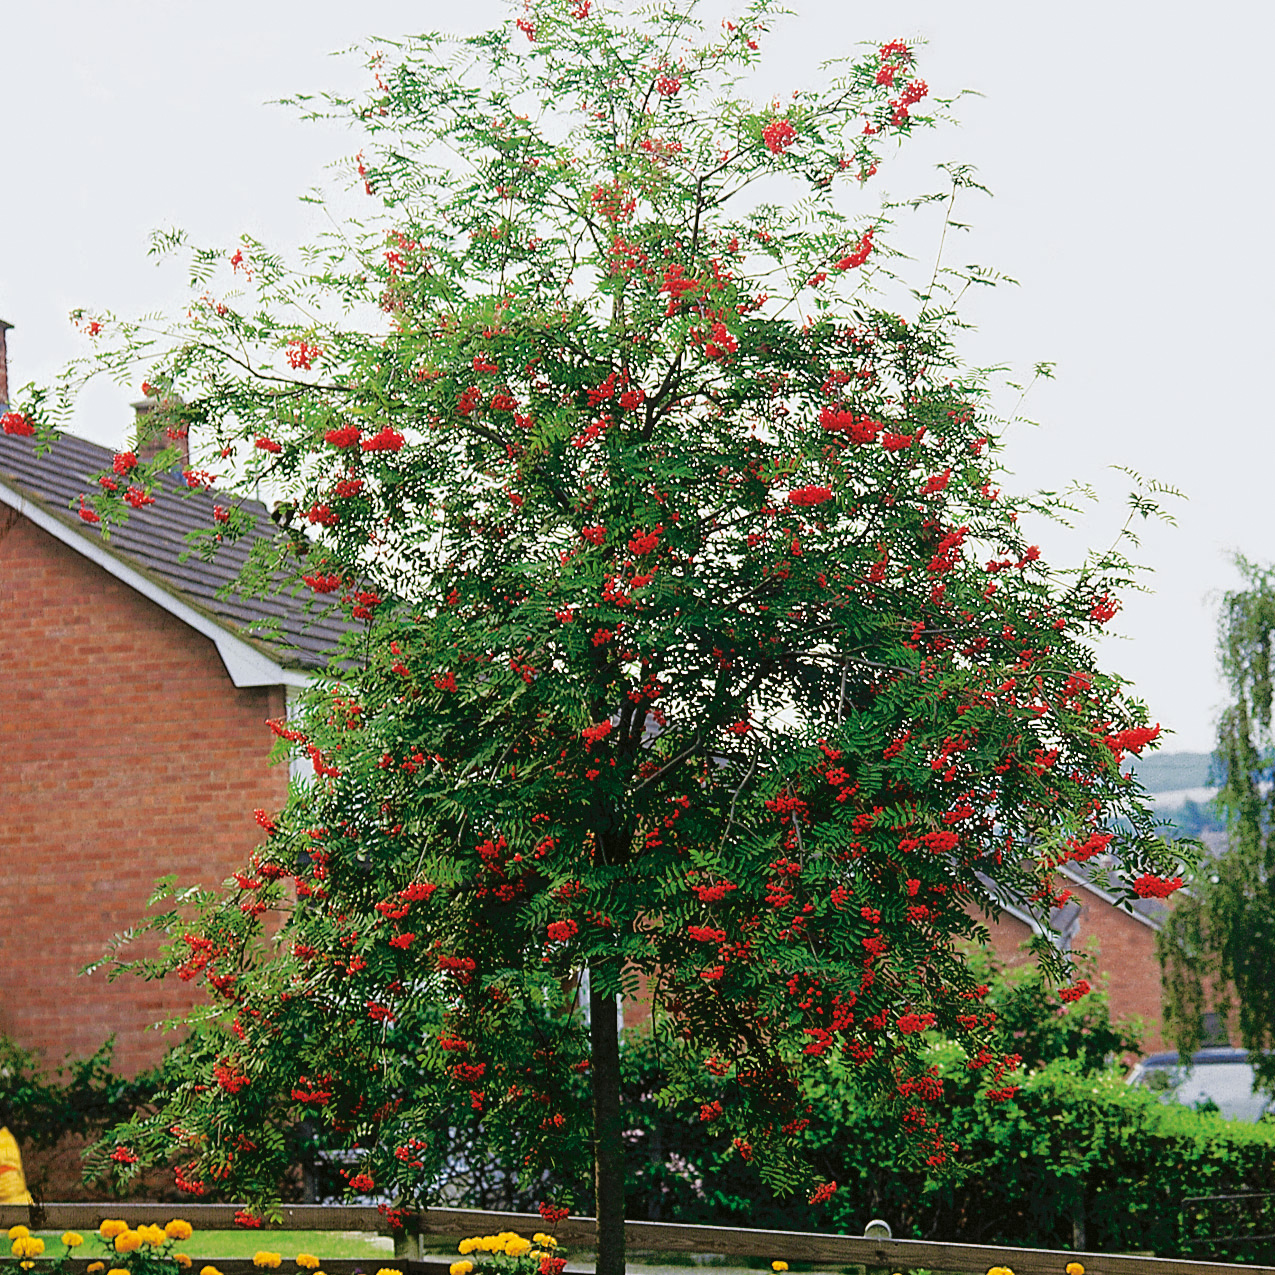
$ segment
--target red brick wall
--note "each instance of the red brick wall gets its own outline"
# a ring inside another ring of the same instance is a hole
[[[990,936],[990,947],[1000,961],[1008,965],[1017,965],[1031,959],[1031,955],[1023,947],[1031,937],[1032,931],[1028,925],[1008,913],[1003,913],[995,920],[976,912],[975,918],[987,926]]]
[[[1071,942],[1072,950],[1095,953],[1098,976],[1105,979],[1113,1018],[1139,1017],[1145,1025],[1141,1043],[1144,1052],[1163,1050],[1160,969],[1155,950],[1155,931],[1086,890],[1077,887],[1073,896],[1083,906],[1078,926]],[[1032,933],[1025,923],[1005,913],[997,922],[978,916],[988,926],[992,950],[1006,964],[1017,964],[1031,957],[1021,949]]]
[[[217,884],[242,863],[261,836],[251,811],[278,808],[287,796],[287,767],[266,765],[271,739],[264,719],[284,714],[283,687],[235,689],[212,643],[22,518],[0,520],[0,945],[0,1031],[57,1064],[67,1052],[88,1053],[114,1032],[118,1067],[129,1074],[157,1060],[165,1045],[159,1034],[143,1029],[192,1001],[191,989],[180,982],[76,977],[80,967],[101,956],[110,937],[138,920],[156,877],[175,872],[182,883]]]
[[[1078,928],[1071,945],[1078,950],[1096,949],[1098,972],[1106,976],[1112,1018],[1136,1016],[1143,1021],[1142,1049],[1144,1053],[1165,1050],[1162,1029],[1161,976],[1156,951],[1156,932],[1147,925],[1082,888],[1074,893],[1083,906]]]

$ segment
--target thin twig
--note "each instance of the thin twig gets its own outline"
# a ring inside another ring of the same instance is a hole
[[[740,784],[733,793],[726,823],[723,832],[719,850],[725,846],[727,836],[733,823],[738,798],[749,781],[757,766],[759,751],[754,751],[753,757],[747,772]]]

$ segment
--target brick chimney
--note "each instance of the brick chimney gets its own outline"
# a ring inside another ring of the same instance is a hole
[[[186,468],[189,464],[189,441],[184,426],[179,434],[175,429],[160,429],[157,434],[149,434],[147,418],[154,412],[163,408],[166,401],[153,397],[148,397],[131,404],[135,412],[134,446],[140,460],[148,461],[164,450],[175,445],[180,449],[179,467]]]
[[[0,407],[8,408],[9,404],[9,393],[6,333],[14,325],[0,318]]]

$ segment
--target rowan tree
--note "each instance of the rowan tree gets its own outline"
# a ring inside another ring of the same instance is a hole
[[[249,588],[285,577],[360,625],[294,720],[275,723],[281,750],[309,757],[316,774],[262,823],[254,859],[222,892],[169,891],[166,956],[139,969],[198,981],[210,991],[157,1114],[117,1132],[119,1172],[171,1155],[181,1187],[269,1203],[287,1169],[288,1130],[304,1117],[362,1155],[349,1187],[407,1208],[435,1197],[448,1172],[449,1132],[474,1114],[549,1215],[571,1203],[596,1210],[604,1275],[624,1265],[617,998],[644,997],[674,1061],[669,1098],[702,1100],[701,1120],[780,1188],[828,1198],[794,1152],[808,1078],[841,1067],[891,1096],[921,1162],[940,1167],[948,1152],[928,1111],[943,1087],[913,1061],[929,1027],[958,1035],[992,1097],[1010,1095],[1015,1060],[989,1050],[991,1020],[961,950],[1009,894],[1044,917],[1063,899],[1053,869],[1119,852],[1122,896],[1172,889],[1178,868],[1119,762],[1158,735],[1120,678],[1097,669],[1089,640],[1114,615],[1131,570],[1120,553],[1092,557],[1071,575],[1050,569],[1018,520],[1041,505],[1000,492],[998,420],[987,376],[961,364],[954,296],[984,274],[950,269],[910,294],[890,274],[890,206],[871,200],[871,181],[888,150],[939,117],[907,43],[892,40],[832,66],[826,86],[757,106],[739,95],[773,12],[763,3],[708,34],[683,2],[637,17],[589,0],[532,0],[515,22],[472,39],[418,38],[374,50],[367,98],[310,105],[351,119],[367,136],[353,168],[371,210],[289,264],[257,243],[189,253],[196,300],[167,328],[82,315],[99,346],[94,367],[139,379],[161,404],[150,425],[185,432],[210,456],[186,480],[274,491],[286,536],[251,564]],[[83,512],[109,526],[172,455],[142,465],[128,452]],[[248,514],[228,500],[202,549],[243,533]],[[21,420],[45,430],[67,399],[37,399]],[[567,1192],[581,1153],[593,1158],[593,1190]],[[573,1086],[588,1072],[593,1113],[576,1111]],[[1052,975],[1070,984],[1065,957],[1044,950]]]

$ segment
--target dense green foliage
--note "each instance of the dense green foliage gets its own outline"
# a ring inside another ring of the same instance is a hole
[[[1269,1201],[1180,1206],[1185,1197],[1275,1190],[1275,1124],[1245,1124],[1161,1100],[1146,1089],[1128,1087],[1122,1060],[1137,1046],[1138,1025],[1111,1023],[1105,993],[1098,991],[1079,1004],[1063,1005],[1033,969],[995,973],[987,1001],[998,1011],[999,1047],[1016,1049],[1024,1056],[1018,1091],[1007,1104],[988,1103],[965,1068],[963,1052],[948,1042],[934,1042],[930,1059],[947,1082],[942,1131],[959,1149],[944,1174],[926,1173],[910,1161],[896,1119],[847,1075],[811,1090],[810,1126],[802,1137],[819,1170],[843,1187],[824,1208],[810,1208],[773,1194],[750,1166],[715,1142],[690,1109],[668,1110],[652,1100],[660,1088],[660,1054],[649,1038],[636,1037],[626,1057],[626,1119],[629,1165],[629,1217],[799,1229],[830,1227],[860,1234],[870,1218],[884,1217],[902,1237],[1202,1256],[1213,1252],[1247,1260],[1269,1260],[1270,1252],[1253,1243],[1214,1246],[1213,1236],[1270,1233]]]
[[[975,1100],[952,1113],[951,1133],[961,1144],[962,1176],[928,1183],[904,1172],[884,1182],[865,1157],[861,1165],[862,1180],[886,1216],[912,1234],[1105,1251],[1154,1251],[1159,1255],[1191,1254],[1191,1238],[1271,1231],[1254,1213],[1239,1224],[1216,1204],[1181,1211],[1185,1197],[1275,1190],[1275,1126],[1234,1121],[1160,1100],[1150,1092],[1126,1085],[1122,1072],[1086,1075],[1075,1062],[1055,1062],[1027,1076],[1011,1104],[996,1112]]]
[[[1184,1053],[1198,1048],[1210,1013],[1238,1026],[1239,1040],[1252,1052],[1267,1086],[1275,1086],[1275,873],[1275,737],[1272,733],[1272,645],[1275,640],[1275,571],[1238,558],[1247,587],[1225,594],[1219,624],[1219,658],[1232,701],[1219,720],[1216,764],[1221,784],[1216,802],[1225,815],[1228,836],[1226,852],[1206,860],[1160,935],[1160,953],[1165,975],[1168,1027]]]
[[[0,1125],[9,1127],[14,1136],[29,1147],[48,1148],[69,1136],[96,1137],[107,1127],[129,1118],[155,1096],[159,1078],[157,1072],[144,1073],[132,1079],[123,1079],[112,1070],[113,1040],[108,1040],[88,1058],[69,1058],[51,1075],[34,1053],[24,1050],[7,1038],[0,1035]]]

